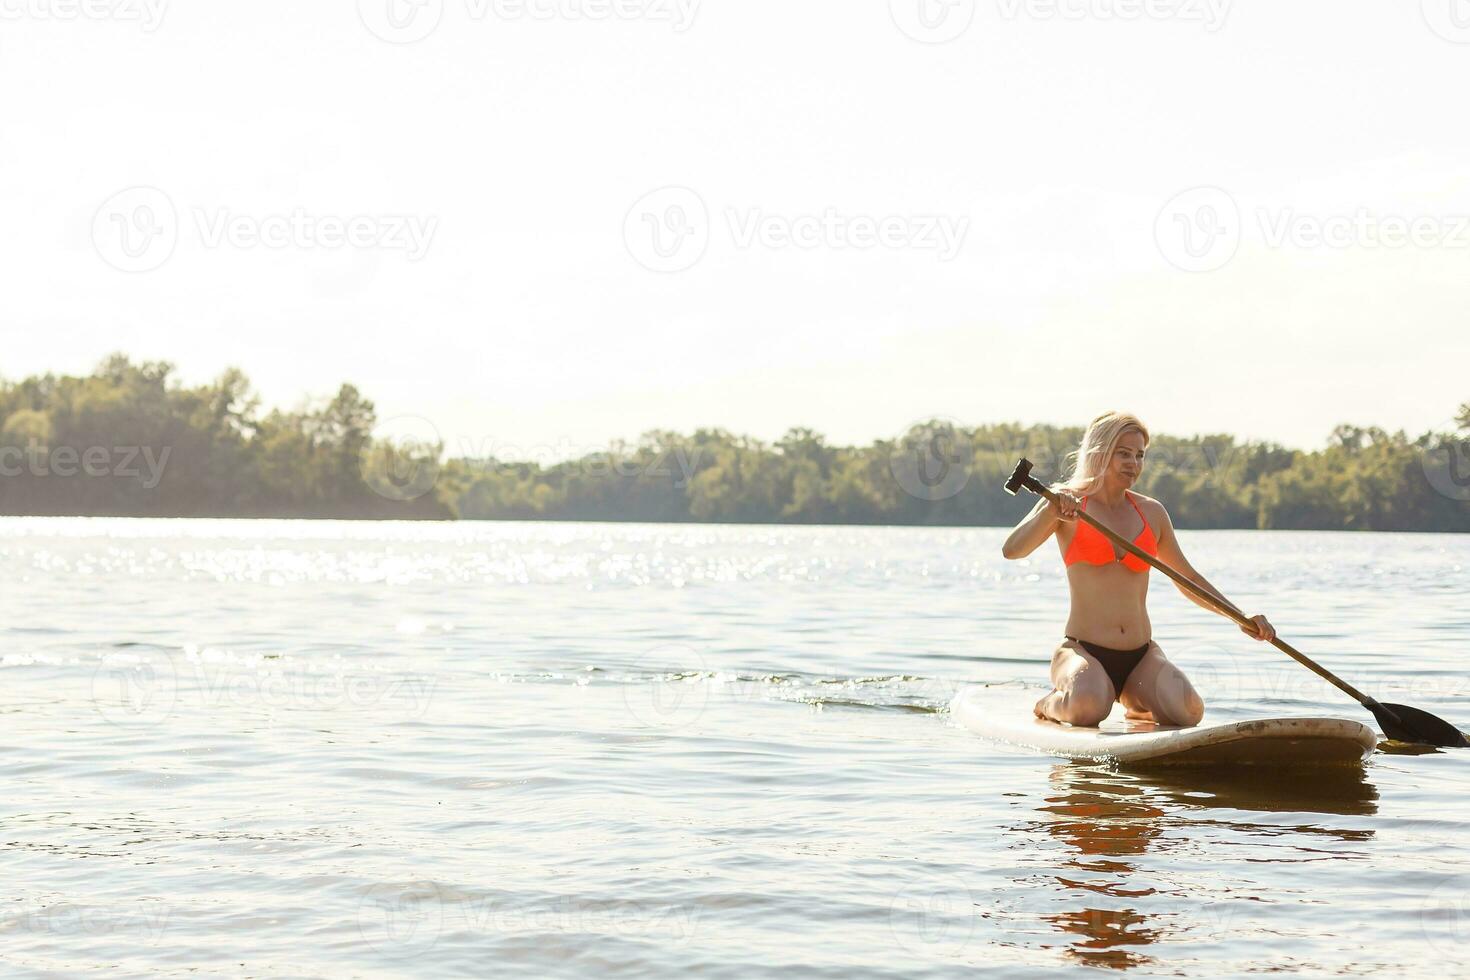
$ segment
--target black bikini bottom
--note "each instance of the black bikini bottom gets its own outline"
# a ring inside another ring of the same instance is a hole
[[[1133,650],[1119,650],[1079,640],[1068,635],[1066,639],[1077,643],[1098,660],[1112,681],[1115,691],[1115,696],[1121,695],[1127,679],[1149,650],[1151,643],[1147,643]]]

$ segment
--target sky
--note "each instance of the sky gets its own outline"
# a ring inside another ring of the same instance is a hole
[[[267,404],[292,407],[351,381],[376,403],[383,425],[430,426],[455,455],[576,456],[653,429],[720,427],[770,440],[799,425],[846,445],[893,437],[924,418],[1080,425],[1106,409],[1134,410],[1157,432],[1222,432],[1314,449],[1340,421],[1417,432],[1443,427],[1470,395],[1466,298],[1470,277],[1470,182],[1462,98],[1470,83],[1470,6],[1461,0],[1352,5],[1316,0],[738,0],[335,0],[214,4],[140,0],[0,0],[0,331],[0,377],[86,372],[111,351],[172,362],[190,384],[239,366]]]

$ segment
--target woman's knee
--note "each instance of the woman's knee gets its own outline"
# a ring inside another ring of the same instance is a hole
[[[1092,727],[1099,724],[1110,714],[1115,697],[1111,682],[1101,666],[1091,657],[1084,654],[1069,640],[1055,651],[1052,667],[1052,680],[1055,690],[1045,701],[1044,714],[1055,720],[1078,726]]]
[[[1074,725],[1089,727],[1098,725],[1110,714],[1112,707],[1112,699],[1096,689],[1090,688],[1062,693],[1055,706],[1055,714],[1058,720]]]
[[[1155,643],[1154,648],[1137,669],[1135,678],[1129,681],[1122,700],[1129,709],[1147,711],[1160,723],[1189,727],[1199,724],[1205,714],[1203,701],[1183,672],[1170,662]]]
[[[1161,685],[1167,696],[1160,698],[1162,713],[1167,715],[1167,723],[1188,727],[1198,725],[1204,716],[1205,710],[1203,700],[1183,674],[1171,665],[1166,669],[1172,673],[1167,684]],[[1155,707],[1156,718],[1161,712]]]
[[[1192,727],[1198,725],[1204,717],[1205,709],[1202,699],[1190,686],[1177,710],[1178,714],[1175,724],[1188,727]]]

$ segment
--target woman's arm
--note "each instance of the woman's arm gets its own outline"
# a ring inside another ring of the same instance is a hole
[[[1217,599],[1220,605],[1233,611],[1243,618],[1257,622],[1258,630],[1255,634],[1242,627],[1242,631],[1260,640],[1270,640],[1276,633],[1264,616],[1249,616],[1223,596],[1209,581],[1192,566],[1183,553],[1167,510],[1160,503],[1158,507],[1159,531],[1157,538],[1159,558],[1209,594]],[[1197,605],[1221,615],[1225,614],[1178,583],[1173,582],[1180,592]]]
[[[1065,510],[1061,510],[1045,498],[1039,499],[1032,511],[1009,535],[1002,548],[1003,556],[1007,559],[1021,559],[1030,554],[1054,533],[1060,522],[1075,519],[1076,499],[1064,491],[1058,494],[1065,506]]]

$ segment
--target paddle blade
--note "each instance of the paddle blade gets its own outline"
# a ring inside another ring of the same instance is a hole
[[[1416,742],[1443,747],[1470,747],[1470,743],[1462,732],[1448,722],[1432,714],[1410,706],[1390,703],[1367,705],[1388,738],[1400,741]]]

